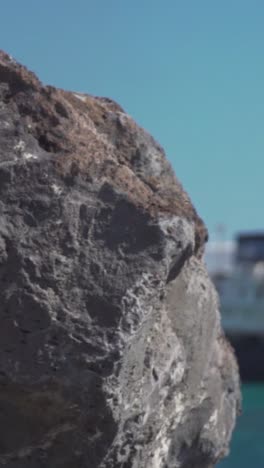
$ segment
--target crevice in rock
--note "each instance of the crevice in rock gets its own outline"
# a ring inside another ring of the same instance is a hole
[[[176,256],[174,260],[172,256],[172,259],[166,283],[168,284],[176,278],[180,272],[185,262],[190,258],[193,253],[193,249],[191,244],[188,244],[188,245],[182,253],[180,257]]]

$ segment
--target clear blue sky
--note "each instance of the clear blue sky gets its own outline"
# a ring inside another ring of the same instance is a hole
[[[264,0],[44,0],[1,0],[0,46],[37,73],[42,81],[63,88],[111,97],[116,100],[145,128],[162,144],[177,174],[209,228],[212,237],[217,223],[225,223],[227,227],[226,237],[231,237],[239,229],[264,229],[264,130]]]

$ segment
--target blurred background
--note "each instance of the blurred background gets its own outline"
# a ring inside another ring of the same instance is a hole
[[[263,176],[264,122],[264,27],[264,2],[260,0],[164,0],[44,0],[1,0],[0,47],[34,71],[44,83],[75,91],[110,97],[115,100],[161,143],[177,174],[209,229],[210,240],[206,253],[206,262],[220,295],[223,325],[237,353],[242,377],[243,411],[234,434],[230,456],[219,464],[220,468],[264,467],[264,450],[263,445],[264,423],[264,224],[262,207],[264,191]]]

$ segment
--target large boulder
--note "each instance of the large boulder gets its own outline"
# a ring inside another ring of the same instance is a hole
[[[62,90],[42,85],[37,77],[2,51],[0,57],[0,235],[0,465],[11,468],[210,468],[226,454],[239,406],[239,381],[236,361],[221,329],[217,295],[208,277],[202,257],[207,231],[175,175],[161,148],[149,134],[141,128],[112,100]]]

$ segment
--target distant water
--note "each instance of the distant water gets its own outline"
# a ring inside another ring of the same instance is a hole
[[[264,384],[245,384],[242,386],[243,404],[243,412],[239,419],[233,435],[230,454],[227,458],[217,465],[217,468],[264,468]]]

